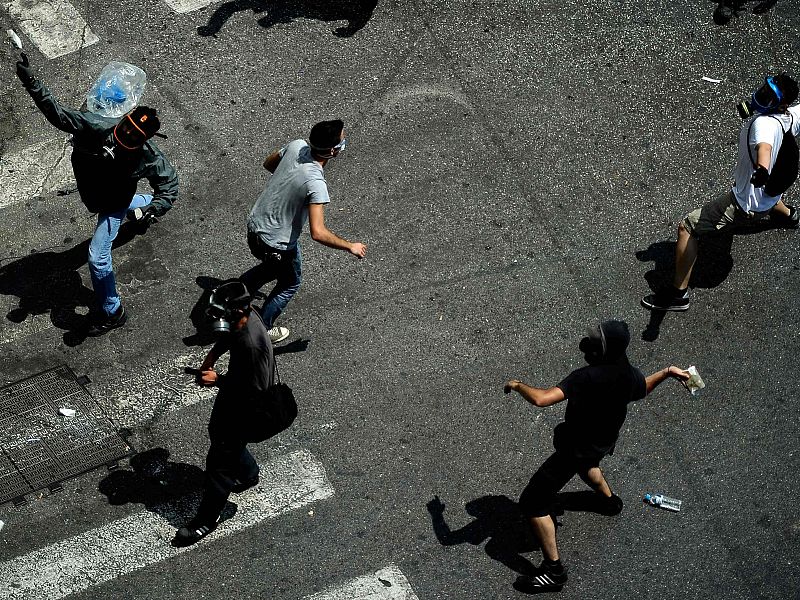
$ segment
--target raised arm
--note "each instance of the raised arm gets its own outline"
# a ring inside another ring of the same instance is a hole
[[[72,134],[78,134],[83,133],[91,127],[85,115],[79,111],[63,107],[42,82],[35,78],[33,71],[29,64],[27,55],[23,54],[17,65],[17,75],[41,112],[51,124],[62,131]]]
[[[662,382],[671,377],[683,382],[687,381],[691,377],[688,372],[673,365],[660,370],[646,377],[646,394],[650,393]]]
[[[509,393],[512,391],[516,391],[525,399],[532,404],[539,407],[547,407],[562,401],[566,398],[562,389],[558,387],[542,388],[537,388],[526,384],[518,380],[509,380],[504,387],[504,392]]]

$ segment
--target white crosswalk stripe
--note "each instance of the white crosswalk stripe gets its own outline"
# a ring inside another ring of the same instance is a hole
[[[164,0],[176,13],[185,13],[199,10],[212,4],[217,0]]]
[[[71,187],[75,185],[70,162],[71,146],[66,143],[66,138],[57,138],[28,146],[19,152],[3,155],[0,159],[0,208],[11,206],[28,200],[33,197],[64,187]]]
[[[0,4],[9,14],[26,37],[48,58],[52,59],[69,54],[99,41],[98,36],[94,34],[74,6],[66,0],[1,0]]]
[[[341,585],[330,588],[324,591],[304,598],[303,600],[419,600],[409,582],[397,566],[390,565],[374,573],[356,578]]]
[[[0,564],[0,596],[6,600],[57,600],[198,547],[174,548],[169,543],[176,530],[165,518],[181,520],[179,516],[191,511],[187,506],[197,500],[196,496],[182,499],[182,506],[166,505],[155,507],[152,512],[145,510]],[[236,515],[223,523],[200,544],[204,546],[214,541],[301,507],[333,496],[334,492],[321,463],[307,451],[300,450],[277,458],[261,466],[261,484],[234,498],[239,507]],[[410,599],[414,596],[384,596],[393,599]]]

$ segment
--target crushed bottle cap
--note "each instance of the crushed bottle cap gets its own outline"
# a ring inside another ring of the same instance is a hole
[[[75,409],[66,408],[62,407],[63,408],[59,408],[58,413],[63,416],[66,417],[74,417],[76,413]]]

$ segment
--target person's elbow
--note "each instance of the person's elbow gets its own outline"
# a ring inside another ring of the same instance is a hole
[[[328,232],[326,227],[322,226],[318,226],[310,225],[310,234],[313,240],[320,243],[324,242],[328,237]]]

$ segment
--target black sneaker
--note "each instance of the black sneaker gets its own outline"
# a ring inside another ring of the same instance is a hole
[[[687,289],[683,294],[679,295],[663,292],[655,294],[650,294],[641,299],[641,303],[644,307],[650,310],[661,311],[684,311],[688,310],[690,304],[690,300]]]
[[[779,217],[776,220],[779,227],[782,227],[786,229],[797,229],[800,225],[800,211],[794,206],[788,205],[787,207],[790,212],[789,217],[774,215]]]
[[[187,527],[183,527],[178,530],[172,541],[172,545],[176,547],[184,547],[192,545],[198,542],[216,529],[218,522],[211,525],[200,525],[193,523],[189,523]]]
[[[560,572],[556,572],[542,563],[542,567],[538,568],[536,574],[530,575],[522,575],[518,577],[514,584],[514,588],[522,592],[533,594],[551,592],[557,592],[561,590],[568,579],[567,574],[567,569],[563,566]]]
[[[602,501],[603,505],[602,504],[601,514],[608,516],[614,516],[621,513],[624,505],[622,499],[613,493],[612,496],[607,498],[603,497]]]
[[[123,306],[121,305],[113,315],[103,315],[96,321],[90,325],[86,333],[87,336],[92,337],[97,337],[105,334],[112,330],[123,326],[127,320],[127,315]]]

